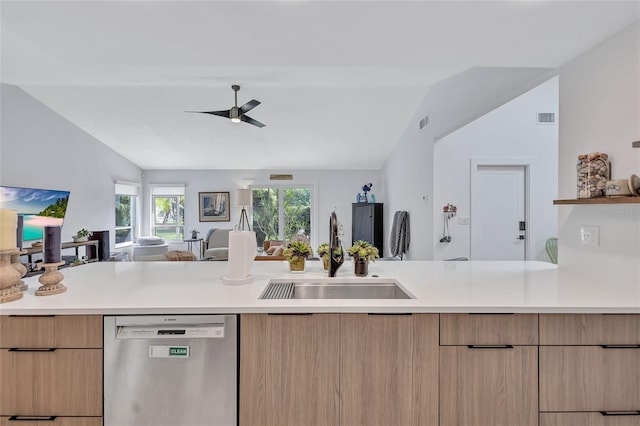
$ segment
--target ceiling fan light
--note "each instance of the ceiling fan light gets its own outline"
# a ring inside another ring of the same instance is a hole
[[[238,117],[232,117],[230,120],[232,121],[230,122],[239,123],[241,122],[241,119]]]

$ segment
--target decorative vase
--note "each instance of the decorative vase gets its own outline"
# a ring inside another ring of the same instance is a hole
[[[327,254],[325,254],[322,256],[323,266],[324,271],[328,271],[329,267],[329,255]]]
[[[198,239],[198,235],[197,237],[198,232],[196,231],[192,231],[191,238],[195,240],[196,239]]]
[[[368,275],[368,261],[365,259],[355,259],[354,262],[354,272],[356,276],[365,277]]]
[[[610,177],[610,164],[608,161],[608,155],[604,153],[597,152],[578,156],[577,169],[577,198],[597,198],[605,196],[606,184]]]
[[[304,272],[305,268],[305,258],[303,257],[297,257],[297,258],[289,260],[290,272]]]

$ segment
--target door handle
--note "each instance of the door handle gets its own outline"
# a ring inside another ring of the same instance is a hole
[[[56,351],[57,348],[9,348],[8,351],[11,352],[52,352]]]
[[[470,349],[512,349],[515,347],[512,345],[468,345],[466,346]]]
[[[55,421],[57,417],[58,416],[25,416],[16,415],[9,417],[9,421],[32,421],[30,422],[37,421]]]
[[[640,416],[640,411],[600,411],[601,416]]]
[[[516,240],[525,240],[525,236],[523,235],[521,235],[517,237]]]

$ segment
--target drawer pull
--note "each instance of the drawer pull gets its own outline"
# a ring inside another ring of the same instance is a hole
[[[640,416],[640,411],[600,411],[601,416]]]
[[[515,315],[515,313],[489,313],[480,312],[476,313],[469,313],[469,315]]]
[[[410,313],[369,313],[366,315],[373,316],[411,316],[414,314]]]
[[[56,351],[57,348],[11,348],[7,350],[10,352],[52,352]]]
[[[640,347],[640,345],[599,345],[604,349],[639,349]]]
[[[268,313],[267,316],[309,316],[313,315],[313,313]]]
[[[58,416],[11,416],[8,421],[55,421],[57,417]]]
[[[466,346],[470,349],[512,349],[515,347],[512,345],[468,345]]]

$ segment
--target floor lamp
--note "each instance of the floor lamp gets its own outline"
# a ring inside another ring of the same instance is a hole
[[[251,231],[251,228],[246,209],[245,207],[251,205],[251,189],[236,189],[235,194],[235,205],[242,208],[240,220],[238,226],[239,231],[247,230]]]

